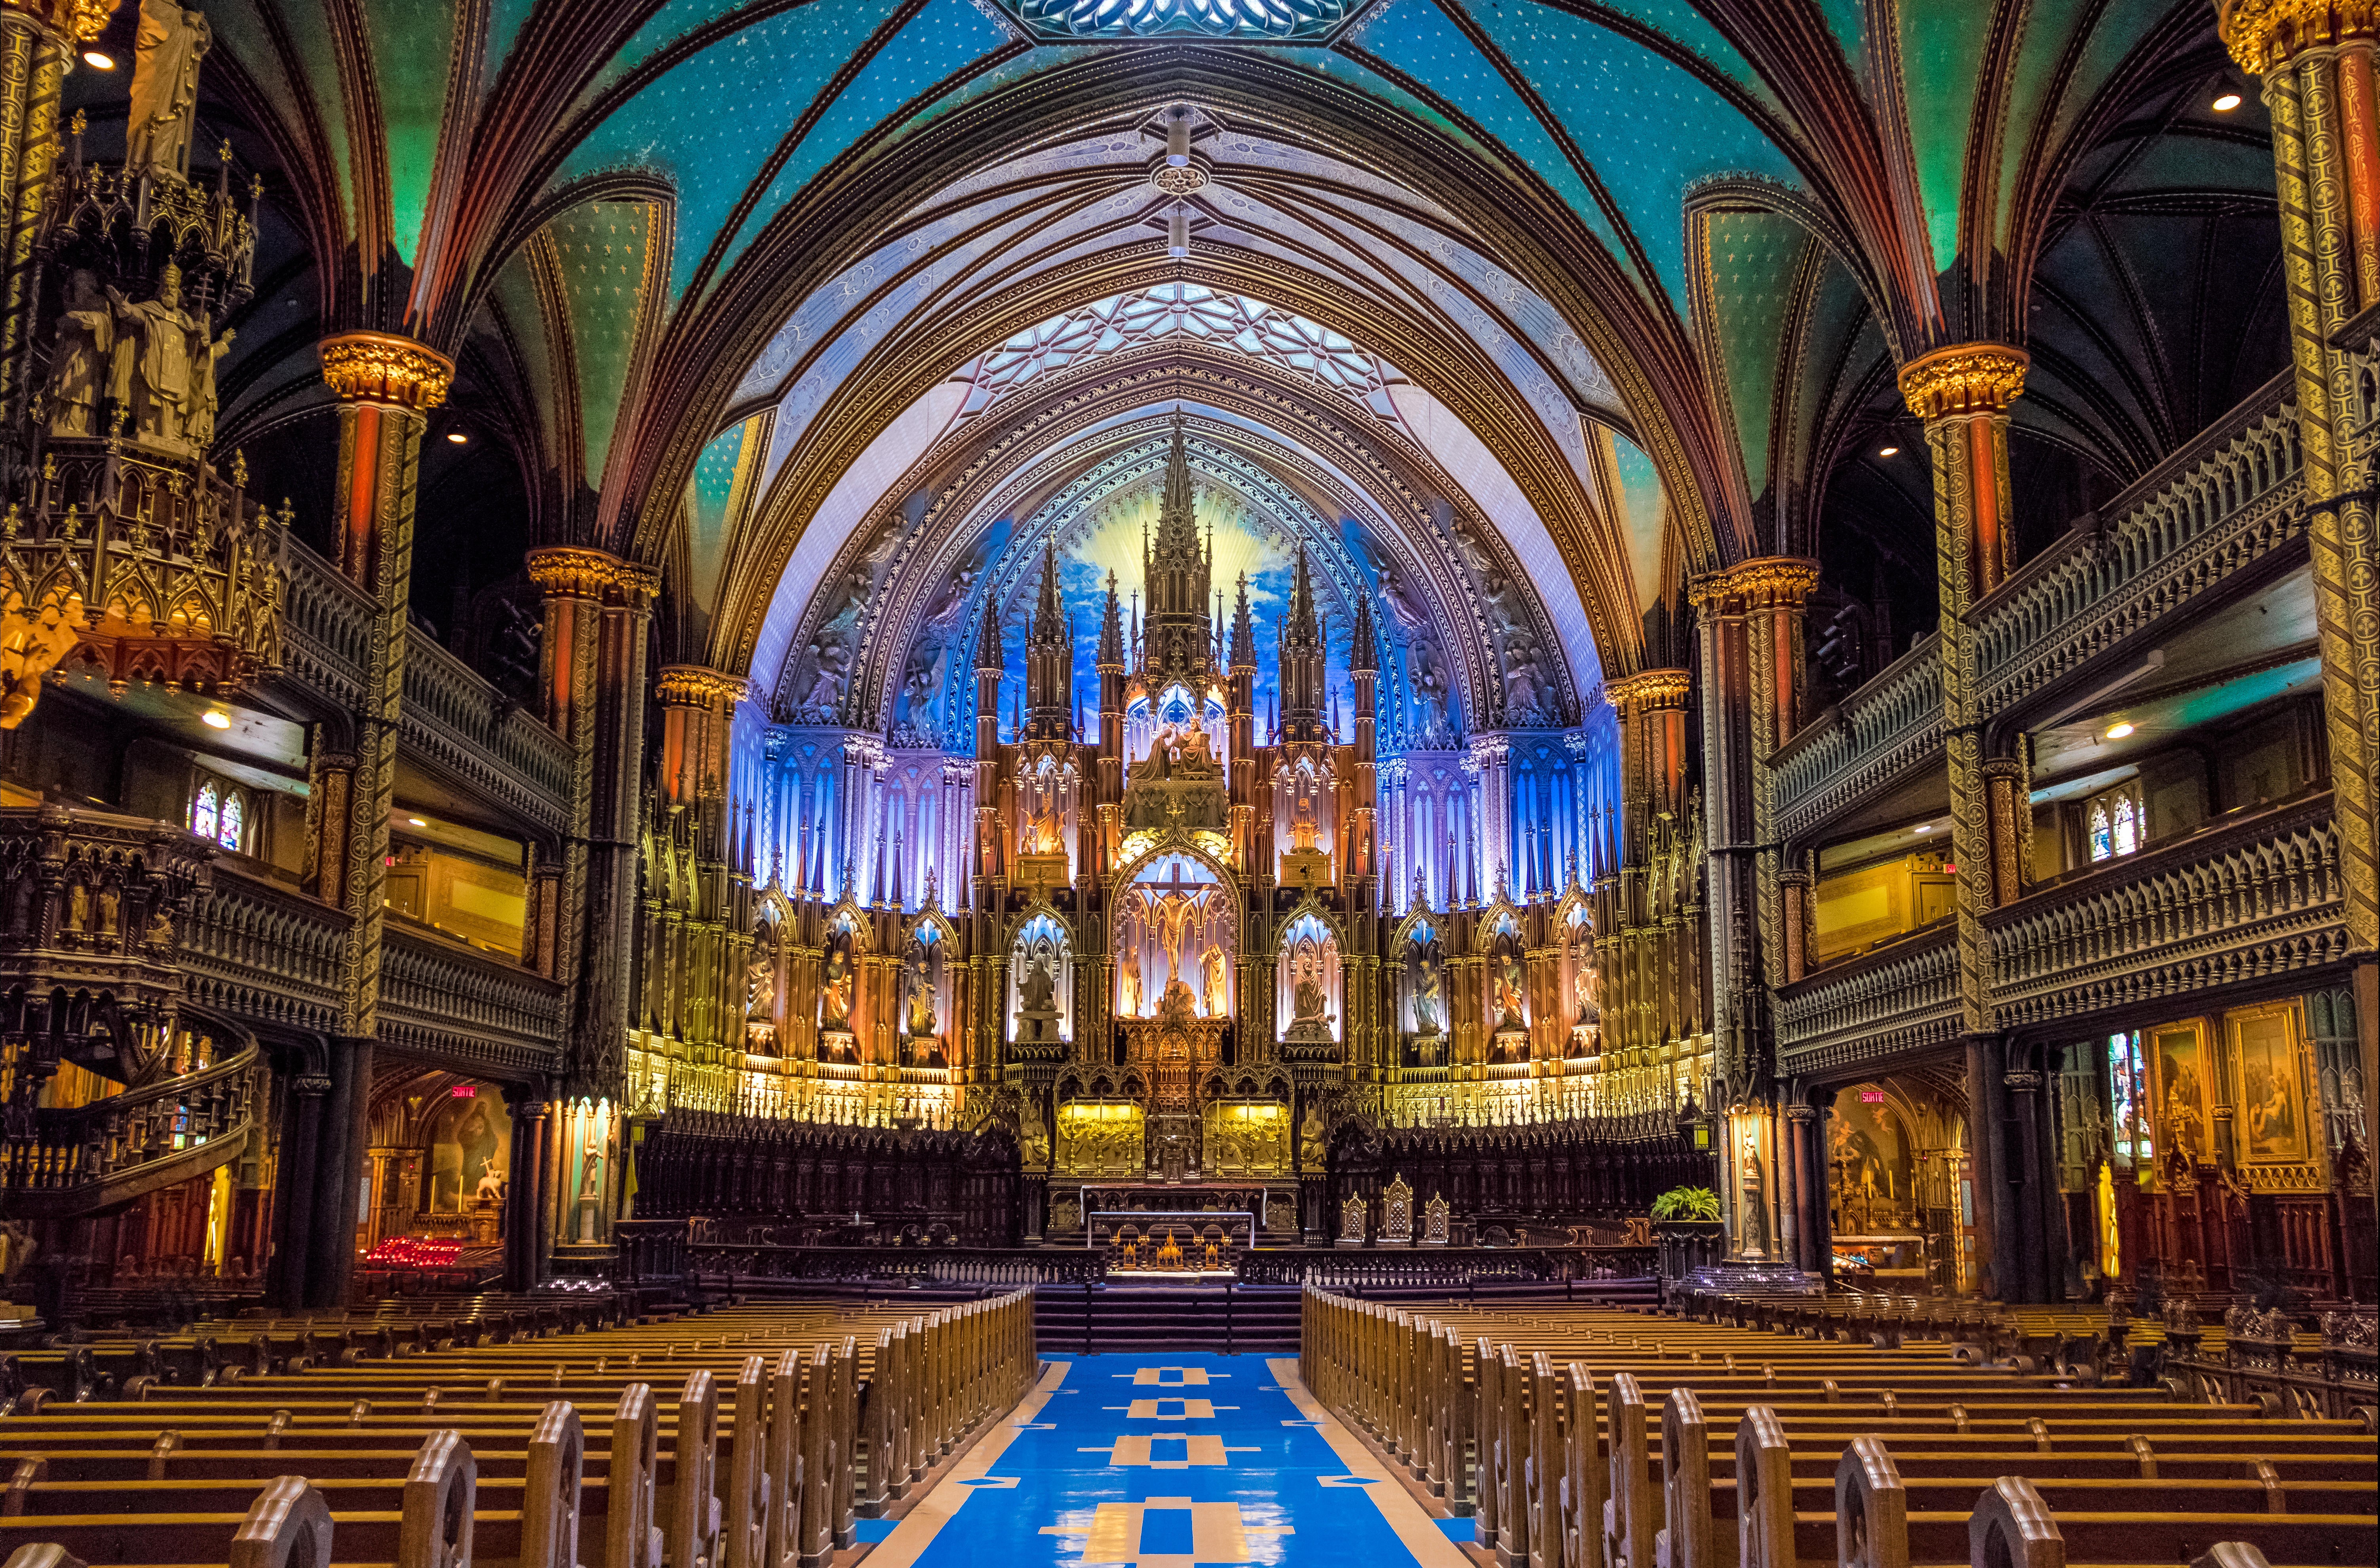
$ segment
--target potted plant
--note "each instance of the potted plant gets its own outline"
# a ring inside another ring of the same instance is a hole
[[[1718,1196],[1710,1188],[1682,1185],[1658,1195],[1650,1207],[1650,1217],[1660,1242],[1663,1277],[1669,1280],[1682,1280],[1696,1268],[1718,1261],[1724,1257],[1724,1230]]]
[[[1718,1223],[1722,1216],[1718,1194],[1706,1187],[1682,1185],[1666,1191],[1654,1199],[1650,1211],[1652,1220],[1660,1224],[1685,1222]]]

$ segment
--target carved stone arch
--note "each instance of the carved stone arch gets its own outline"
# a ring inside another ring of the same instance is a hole
[[[1515,942],[1526,947],[1526,926],[1521,910],[1505,896],[1500,895],[1480,912],[1474,928],[1472,951],[1475,954],[1484,954],[1491,950],[1495,939],[1507,929],[1507,923]]]
[[[916,941],[921,931],[929,928],[939,931],[940,940],[953,943],[952,952],[958,953],[959,933],[950,920],[937,907],[928,906],[921,909],[903,926],[903,941],[905,948]]]
[[[1418,930],[1427,927],[1436,938],[1442,942],[1448,917],[1431,909],[1426,896],[1416,900],[1406,915],[1392,929],[1388,952],[1391,954],[1401,954]]]

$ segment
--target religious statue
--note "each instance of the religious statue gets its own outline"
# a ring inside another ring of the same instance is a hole
[[[492,1155],[483,1160],[483,1172],[475,1188],[474,1202],[502,1203],[505,1175],[495,1168]]]
[[[1124,1017],[1138,1017],[1143,1015],[1143,975],[1138,943],[1131,941],[1125,947],[1120,966],[1120,981],[1119,1015]]]
[[[602,1200],[601,1176],[603,1155],[600,1149],[589,1148],[586,1150],[582,1170],[582,1178],[576,1202],[578,1217],[578,1234],[576,1239],[581,1242],[593,1242],[601,1239]]]
[[[847,1030],[850,1025],[853,982],[847,952],[839,942],[829,949],[821,985],[820,1028],[832,1030]]]
[[[1209,942],[1202,957],[1206,1016],[1210,1018],[1222,1017],[1228,1011],[1227,966],[1220,944]]]
[[[1156,923],[1160,946],[1169,960],[1169,975],[1178,978],[1187,967],[1189,926],[1193,910],[1190,901],[1177,893],[1165,895],[1159,903],[1156,911]]]
[[[103,391],[115,334],[115,314],[91,271],[76,268],[68,276],[65,289],[65,304],[58,322],[47,385],[50,433],[55,436],[89,437],[102,433],[97,418],[97,404]]]
[[[912,1038],[931,1037],[938,1033],[937,1012],[932,984],[923,966],[910,970],[907,1002],[907,1032]]]
[[[1318,833],[1312,797],[1301,792],[1297,797],[1290,828],[1293,851],[1310,851],[1316,849]]]
[[[1318,976],[1311,959],[1300,964],[1295,988],[1293,1023],[1326,1023],[1329,1015],[1328,995]]]
[[[1755,1138],[1746,1136],[1741,1166],[1742,1206],[1740,1212],[1740,1232],[1742,1256],[1755,1258],[1766,1257],[1767,1219],[1762,1166]]]
[[[1185,1023],[1196,1015],[1196,996],[1179,977],[1169,979],[1160,996],[1157,1016],[1161,1022],[1176,1024]]]
[[[209,343],[202,329],[192,336],[192,389],[189,419],[187,433],[190,445],[202,451],[213,442],[218,409],[217,362],[229,352],[236,333],[228,327],[220,337]]]
[[[1047,1128],[1038,1100],[1028,1097],[1020,1129],[1020,1144],[1023,1166],[1027,1170],[1038,1170],[1048,1164],[1050,1143]]]
[[[773,956],[761,948],[756,947],[747,969],[747,1017],[766,1018],[774,1009],[776,984],[775,962]]]
[[[1054,1010],[1054,981],[1050,970],[1047,957],[1036,957],[1020,985],[1020,993],[1024,1011],[1030,1013]]]
[[[1301,1166],[1308,1173],[1320,1173],[1327,1162],[1327,1130],[1319,1100],[1309,1100],[1299,1132],[1299,1159]]]
[[[187,178],[199,90],[200,61],[212,43],[210,26],[203,12],[185,8],[175,0],[141,0],[125,140],[127,169],[152,177]]]
[[[1592,960],[1581,957],[1573,987],[1578,1011],[1576,1022],[1582,1025],[1599,1023],[1599,1010],[1597,1001],[1597,972]]]
[[[1437,1035],[1443,1029],[1443,997],[1440,967],[1434,956],[1426,953],[1420,957],[1414,1001],[1415,1032],[1424,1035]]]
[[[1495,999],[1499,1015],[1498,1026],[1500,1029],[1520,1028],[1526,1027],[1523,1012],[1523,977],[1520,958],[1516,953],[1507,951],[1502,954],[1495,989]]]
[[[135,437],[150,444],[179,447],[187,444],[186,422],[191,390],[191,342],[205,337],[203,326],[182,308],[179,268],[169,262],[163,271],[156,298],[135,303],[112,287],[105,292],[120,331],[115,343],[110,375],[110,394],[121,407],[130,410]]]

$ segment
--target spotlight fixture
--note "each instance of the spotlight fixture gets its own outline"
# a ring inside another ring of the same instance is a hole
[[[1169,214],[1169,256],[1177,259],[1186,257],[1189,252],[1188,240],[1188,213],[1186,208],[1177,204]]]
[[[407,820],[408,824],[417,827],[424,827],[428,825],[426,820],[419,817],[408,817]]]
[[[1931,824],[1920,823],[1912,831],[1920,834],[1930,833],[1931,829]]]
[[[201,714],[201,722],[211,727],[217,729],[228,729],[232,723],[227,714],[219,710],[209,710]]]
[[[2136,728],[2131,722],[2117,722],[2106,731],[2106,738],[2112,740],[2120,740],[2132,735]]]
[[[1168,121],[1166,164],[1172,167],[1183,167],[1188,165],[1192,126],[1190,113],[1186,108],[1177,108]]]
[[[95,49],[85,51],[82,56],[83,62],[91,68],[103,71],[113,70],[115,67],[115,62],[112,56],[103,52]]]
[[[464,444],[468,443],[469,438],[467,432],[457,430],[446,432],[446,438],[449,443],[456,444]]]
[[[1896,445],[1888,445],[1881,448],[1878,453],[1878,457],[1888,458],[1897,455],[1900,449]]]
[[[2219,113],[2229,113],[2239,108],[2243,100],[2240,93],[2232,91],[2225,91],[2213,100],[2211,106],[2214,111]]]

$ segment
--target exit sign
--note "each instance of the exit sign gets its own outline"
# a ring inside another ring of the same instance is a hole
[[[452,1088],[451,1094],[454,1099],[475,1099],[477,1094],[477,1087],[469,1085],[456,1085]]]
[[[1887,1097],[1884,1090],[1873,1088],[1860,1090],[1860,1100],[1862,1103],[1878,1104],[1884,1102]]]

